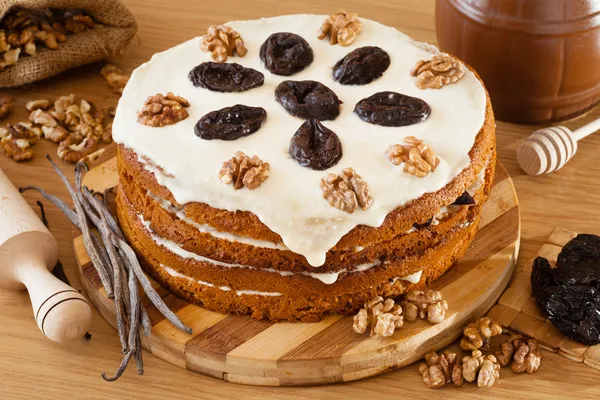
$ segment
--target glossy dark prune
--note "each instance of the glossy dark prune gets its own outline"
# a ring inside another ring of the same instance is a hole
[[[188,75],[194,86],[203,88],[217,92],[225,92],[229,93],[246,91],[263,85],[264,81],[264,76],[261,72],[248,68],[236,63],[227,63],[205,62],[193,68]]]
[[[474,199],[469,193],[468,191],[464,191],[452,204],[453,205],[472,205],[476,203]]]
[[[537,304],[546,314],[559,331],[575,341],[588,345],[600,344],[600,287],[591,285],[571,285],[562,278],[560,274],[561,267],[552,268],[548,260],[542,257],[537,257],[534,261],[531,277],[532,292]]]
[[[238,104],[233,106],[210,112],[202,117],[195,126],[195,134],[202,139],[209,140],[217,139],[229,141],[237,139],[241,137],[247,136],[258,131],[266,119],[266,112],[263,108],[257,107],[252,107]]]
[[[558,256],[557,263],[557,272],[561,278],[571,284],[600,284],[600,236],[588,234],[579,234],[564,246]]]
[[[310,119],[303,123],[293,136],[290,142],[289,151],[290,156],[302,166],[315,170],[324,170],[336,165],[342,156],[342,145],[337,135],[332,131],[324,126],[317,120]]]
[[[275,91],[275,98],[291,115],[305,119],[330,120],[334,120],[339,115],[341,102],[333,91],[321,83],[314,81],[288,81],[280,82]]]
[[[429,116],[431,112],[430,106],[424,101],[418,98],[413,97],[394,92],[385,91],[377,93],[360,101],[356,104],[354,112],[358,115],[361,120],[376,125],[398,127],[416,124],[426,120]]]
[[[344,85],[365,85],[382,76],[390,65],[390,57],[385,51],[378,47],[372,46],[366,46],[354,50],[336,63],[333,68],[333,79]]]
[[[547,313],[550,320],[557,328],[561,332],[571,339],[586,345],[595,345],[600,343],[600,291],[593,287],[588,285],[561,285],[552,287],[547,289],[548,297],[544,311]]]
[[[302,70],[312,63],[314,58],[313,51],[309,44],[300,36],[296,34],[285,32],[271,34],[261,46],[259,53],[266,69],[272,73],[277,75],[288,76],[296,73]]]

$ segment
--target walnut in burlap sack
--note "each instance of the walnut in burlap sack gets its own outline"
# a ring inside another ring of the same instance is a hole
[[[0,20],[14,7],[32,9],[55,8],[53,9],[74,8],[83,9],[97,22],[92,29],[68,36],[67,42],[61,44],[57,50],[42,48],[33,56],[22,57],[13,65],[0,71],[0,87],[9,87],[18,86],[49,77],[74,67],[122,55],[124,48],[135,35],[137,28],[137,24],[131,12],[118,0],[0,0]]]

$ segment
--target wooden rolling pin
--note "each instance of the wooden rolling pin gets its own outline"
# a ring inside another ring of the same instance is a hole
[[[36,321],[42,332],[53,341],[64,342],[80,338],[84,335],[90,326],[92,316],[91,309],[87,301],[79,292],[53,276],[49,271],[57,262],[58,252],[57,242],[4,173],[0,169],[0,289],[17,290],[28,289]]]

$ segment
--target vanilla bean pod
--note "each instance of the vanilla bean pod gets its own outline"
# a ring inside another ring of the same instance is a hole
[[[92,262],[96,269],[100,278],[102,284],[106,292],[112,296],[112,287],[111,280],[108,276],[108,266],[106,253],[101,250],[102,248],[96,236],[92,234],[92,242],[89,243],[84,240],[84,244]],[[75,226],[81,231],[83,232],[82,225],[78,214],[74,211],[65,203],[57,197],[48,193],[44,190],[36,186],[27,186],[19,188],[20,193],[30,190],[34,190],[38,192],[46,199],[54,204],[71,222]],[[95,262],[93,255],[99,255],[99,259]],[[94,247],[94,251],[89,249],[90,245]]]
[[[109,192],[105,191],[100,200],[88,187],[82,186],[83,173],[89,168],[83,163],[78,163],[75,169],[75,187],[72,186],[67,178],[48,155],[47,158],[66,186],[73,201],[74,210],[61,200],[36,187],[22,187],[21,191],[32,189],[39,191],[42,196],[56,205],[82,233],[86,249],[97,271],[109,297],[114,298],[117,315],[117,328],[124,356],[114,376],[108,377],[103,371],[102,378],[108,381],[117,380],[124,372],[133,356],[139,373],[143,374],[143,357],[140,331],[142,326],[145,335],[150,335],[152,326],[151,321],[140,295],[138,281],[152,303],[164,317],[179,329],[191,334],[191,330],[165,304],[144,273],[135,253],[125,240],[123,233],[114,217],[109,210],[107,196]]]
[[[47,220],[45,211],[44,206],[42,202],[38,200],[36,203],[40,209],[41,219],[44,226],[48,228],[49,225]]]
[[[112,266],[115,281],[115,294],[123,292],[123,296],[119,296],[118,300],[115,299],[115,304],[117,308],[117,322],[120,339],[122,344],[123,352],[126,352],[128,348],[125,339],[124,329],[126,321],[124,311],[130,309],[130,295],[127,283],[123,284],[122,280],[127,277],[123,264],[123,258],[121,252],[112,245],[111,235],[115,233],[111,226],[109,218],[116,223],[110,214],[104,212],[103,204],[98,199],[94,197],[91,191],[85,187],[81,187],[81,192],[84,197],[84,201],[88,200],[99,216],[99,224],[96,225],[104,243],[104,248],[108,251]],[[147,329],[146,320],[144,320],[144,334],[149,337],[151,326]],[[149,322],[149,318],[145,312],[144,318]],[[136,300],[141,304],[141,299]]]
[[[84,186],[82,189],[84,197],[88,200],[99,214],[103,215],[110,229],[118,236],[122,239],[125,239],[123,234],[120,228],[111,213],[107,209],[105,205],[99,199],[94,196],[94,193]]]
[[[34,190],[38,192],[47,200],[53,203],[70,221],[74,225],[79,229],[79,221],[77,216],[75,212],[65,203],[62,200],[55,196],[46,192],[46,191],[37,186],[30,185],[30,186],[19,187],[19,192],[23,193],[30,190]]]
[[[112,276],[108,272],[107,266],[103,264],[99,251],[93,244],[93,242],[85,212],[82,205],[80,203],[76,193],[68,179],[60,169],[48,155],[46,157],[65,185],[71,196],[79,222],[79,228],[82,232],[84,239],[84,244],[91,260],[99,273],[99,276],[107,293],[107,297],[111,299],[114,298],[112,280]]]
[[[162,315],[176,327],[185,332],[191,334],[192,330],[183,323],[176,314],[171,311],[153,287],[147,277],[144,273],[134,252],[125,241],[113,235],[113,243],[121,249],[126,257],[128,264],[142,286],[148,297]]]

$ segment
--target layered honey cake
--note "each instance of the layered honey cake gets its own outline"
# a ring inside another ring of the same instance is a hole
[[[300,321],[315,321],[330,313],[352,313],[374,296],[396,297],[412,289],[422,288],[443,274],[466,251],[476,232],[483,206],[490,192],[496,162],[493,112],[483,83],[468,66],[431,45],[417,42],[393,28],[349,14],[333,16],[297,15],[233,22],[210,28],[205,34],[156,55],[134,71],[120,101],[113,127],[114,140],[119,143],[117,212],[122,229],[138,255],[147,273],[175,294],[214,311],[250,315],[257,319]]]

